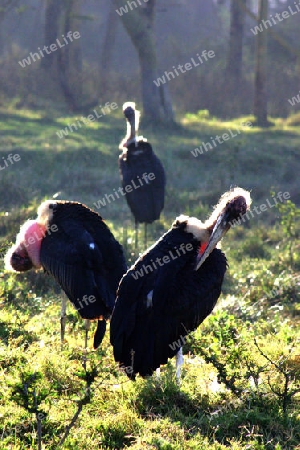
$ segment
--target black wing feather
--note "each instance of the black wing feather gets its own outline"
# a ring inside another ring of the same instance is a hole
[[[159,218],[161,212],[164,206],[164,200],[166,179],[164,169],[160,161],[154,153],[150,144],[141,141],[136,148],[134,144],[130,144],[126,152],[121,155],[119,159],[119,165],[121,177],[121,181],[123,189],[128,185],[133,186],[132,192],[126,192],[126,200],[136,221],[142,223],[151,223]],[[153,173],[155,178],[146,183],[142,176],[146,173],[148,174]]]
[[[194,267],[199,244],[194,238],[192,234],[184,232],[181,228],[173,228],[163,236],[157,244],[150,249],[148,253],[141,257],[123,278],[120,284],[111,323],[111,342],[114,348],[114,357],[120,364],[132,368],[126,373],[133,378],[137,372],[143,376],[152,374],[155,369],[177,353],[181,345],[175,345],[179,340],[197,327],[213,309],[220,294],[222,282],[226,269],[226,257],[220,250],[214,250],[199,270],[195,272]],[[133,275],[144,266],[162,255],[169,255],[175,247],[179,248],[181,243],[192,244],[192,249],[154,271],[134,279]],[[147,294],[153,289],[152,307],[147,307]],[[134,351],[133,368],[132,364],[132,351]]]
[[[77,310],[82,317],[88,319],[94,319],[102,315],[107,317],[113,306],[113,302],[112,295],[106,281],[102,254],[95,244],[95,249],[89,248],[89,244],[93,241],[91,236],[90,243],[87,239],[88,235],[85,229],[81,228],[76,224],[77,232],[73,234],[68,222],[68,232],[64,231],[60,225],[56,233],[45,237],[42,242],[40,258],[43,268],[55,278]]]
[[[96,319],[102,316],[107,319],[110,315],[115,302],[116,292],[119,282],[126,269],[126,263],[121,245],[117,242],[107,226],[99,215],[82,204],[75,202],[61,202],[53,203],[53,217],[49,225],[50,229],[55,223],[57,231],[46,235],[41,244],[40,260],[44,270],[54,277],[82,317],[88,319]],[[100,343],[105,332],[105,323],[98,324],[94,342]]]

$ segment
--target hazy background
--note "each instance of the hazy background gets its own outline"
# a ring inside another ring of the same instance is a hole
[[[216,57],[167,83],[175,113],[194,112],[200,109],[208,109],[211,114],[225,117],[251,113],[253,109],[255,66],[255,37],[251,30],[257,23],[246,13],[244,18],[240,88],[229,86],[231,72],[227,70],[229,54],[230,20],[230,3],[241,1],[175,0],[157,0],[155,7],[155,36],[158,62],[157,75],[161,76],[164,72],[187,62],[205,49],[215,51]],[[116,11],[116,4],[106,0],[68,1],[60,3],[71,6],[73,17],[73,32],[75,24],[82,37],[77,41],[80,68],[75,76],[80,87],[80,104],[103,102],[121,102],[131,99],[141,103],[140,68],[137,53]],[[61,109],[67,106],[60,86],[45,61],[48,56],[23,68],[17,62],[45,45],[45,11],[52,1],[40,0],[2,0],[0,39],[0,99],[3,104],[8,99],[20,98],[20,105],[32,108],[51,105]],[[298,94],[300,87],[300,12],[278,22],[262,34],[267,33],[267,56],[266,89],[268,104],[268,115],[285,117],[300,108],[300,103],[292,107],[287,100]],[[269,1],[269,16],[287,10],[289,5],[296,12],[294,0]],[[242,0],[249,10],[257,14],[257,0]],[[140,0],[141,5],[127,13],[128,18],[134,12],[141,13],[149,3]],[[59,50],[53,57],[58,57]],[[270,30],[276,34],[275,39]],[[109,17],[110,10],[114,13]],[[61,37],[61,31],[56,37]],[[129,4],[125,1],[118,3]]]

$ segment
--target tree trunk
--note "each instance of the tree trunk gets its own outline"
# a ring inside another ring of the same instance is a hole
[[[6,42],[7,39],[5,37],[3,28],[3,24],[2,24],[5,18],[6,13],[10,11],[14,7],[18,6],[19,0],[2,0],[0,3],[0,55],[2,55],[4,51]]]
[[[267,105],[266,82],[267,60],[267,34],[266,30],[261,31],[263,32],[258,32],[256,39],[255,62],[255,81],[254,104],[254,114],[256,118],[256,122],[258,126],[265,127],[270,125],[267,118]],[[258,20],[259,24],[264,20],[268,20],[268,0],[259,0]]]
[[[158,76],[157,61],[154,28],[154,12],[156,0],[149,0],[144,4],[140,1],[130,2],[131,7],[128,11],[128,3],[123,0],[114,0],[114,3],[117,8],[127,5],[128,12],[119,16],[138,54],[140,66],[142,94],[143,108],[146,120],[152,123],[174,123],[174,115],[170,100],[165,85],[158,88],[154,83]],[[131,5],[138,5],[135,7]]]
[[[42,66],[50,75],[51,80],[60,87],[61,91],[70,110],[74,112],[85,111],[97,104],[97,99],[86,105],[82,105],[82,99],[83,95],[82,90],[82,62],[81,39],[73,36],[73,32],[80,32],[80,16],[81,0],[64,0],[64,2],[59,2],[56,0],[47,0],[45,14],[45,44],[49,46],[54,43],[58,48],[54,51],[46,55],[41,62]]]
[[[227,73],[231,80],[237,91],[239,91],[241,83],[242,68],[243,46],[243,40],[244,20],[245,14],[244,10],[242,6],[246,6],[246,0],[231,0],[230,17],[230,31],[229,48],[227,64]]]
[[[62,11],[62,3],[55,0],[47,0],[46,5],[45,14],[45,18],[44,39],[45,45],[49,47],[51,44],[55,43],[57,38],[61,36],[61,32],[60,22]],[[54,65],[57,60],[57,52],[52,52],[44,58],[43,58],[41,63],[41,67],[47,70]]]
[[[112,4],[111,2],[108,15],[105,35],[102,50],[100,61],[100,68],[102,75],[102,79],[103,83],[108,84],[109,76],[109,70],[110,70],[113,53],[113,50],[115,45],[117,28],[118,26],[118,16],[114,8],[113,2]]]
[[[63,50],[59,50],[58,57],[59,78],[61,87],[67,103],[70,109],[75,112],[81,109],[80,105],[82,96],[82,63],[81,44],[80,39],[73,40],[64,46]],[[80,14],[81,0],[67,0],[64,4],[64,13],[62,29],[62,35],[67,36],[68,32],[79,32],[80,26],[80,22],[76,16]]]

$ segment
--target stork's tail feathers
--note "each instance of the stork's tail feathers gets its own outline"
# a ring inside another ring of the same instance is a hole
[[[98,320],[97,327],[94,337],[94,341],[93,345],[94,349],[97,349],[101,343],[105,334],[106,328],[106,321],[104,320]]]

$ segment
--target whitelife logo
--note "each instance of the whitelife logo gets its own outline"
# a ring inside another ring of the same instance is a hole
[[[204,142],[198,147],[193,150],[191,150],[192,156],[197,157],[205,152],[207,152],[218,146],[218,144],[223,144],[224,142],[229,140],[239,135],[243,130],[236,128],[235,130],[227,129],[228,133],[223,133],[221,136],[217,135],[214,138],[210,136],[211,142]],[[245,127],[252,127],[252,123],[249,121],[241,123]],[[237,134],[233,132],[236,130]]]
[[[18,154],[10,154],[5,158],[6,157],[2,157],[3,162],[4,163],[0,162],[0,171],[6,169],[6,168],[11,166],[12,165],[16,162],[20,161],[21,159],[20,155]]]
[[[243,221],[243,223],[247,220],[254,217],[255,215],[259,215],[263,212],[270,208],[272,208],[278,204],[280,202],[284,203],[283,202],[289,199],[290,199],[290,192],[286,192],[282,193],[281,191],[276,194],[277,195],[272,197],[271,201],[267,198],[265,203],[263,203],[258,206],[254,206],[253,211],[252,209],[247,211],[243,216],[230,222],[230,226],[233,228],[238,225],[240,225]],[[270,202],[273,201],[273,203]]]
[[[39,241],[43,240],[47,233],[49,235],[58,231],[58,228],[56,224],[53,224],[49,227],[48,227],[44,234],[41,236],[37,235],[37,233],[35,232],[29,237],[27,241],[24,241],[22,245],[24,245],[26,248],[30,246],[31,245],[35,245],[37,241]]]
[[[161,258],[157,257],[154,262],[151,258],[151,263],[147,265],[143,264],[141,269],[137,270],[131,274],[135,280],[144,276],[158,269],[158,266],[161,267],[167,264],[181,256],[187,252],[193,250],[193,245],[190,243],[187,244],[181,243],[178,249],[176,246],[165,255]]]
[[[79,32],[77,31],[73,32],[69,30],[66,37],[62,34],[62,38],[65,43],[62,43],[57,37],[56,42],[57,43],[53,43],[49,46],[44,45],[43,49],[42,50],[39,46],[38,49],[38,53],[36,52],[34,53],[30,52],[29,56],[21,61],[17,61],[23,69],[24,68],[32,64],[32,62],[35,62],[40,59],[45,57],[45,54],[49,55],[59,49],[64,47],[74,40],[76,40],[80,38],[81,37]]]
[[[291,106],[295,106],[295,105],[300,103],[300,90],[298,94],[296,95],[298,96],[295,96],[290,99],[288,99],[288,103],[289,102]]]
[[[91,296],[84,295],[82,298],[82,300],[78,298],[77,299],[79,306],[78,307],[74,305],[76,310],[79,311],[83,309],[84,307],[89,305],[90,304],[95,302],[96,301],[96,297],[93,295],[89,295]]]
[[[290,5],[288,6],[288,10],[276,13],[273,18],[273,15],[270,15],[270,19],[264,20],[261,21],[260,25],[257,25],[253,28],[251,28],[251,32],[255,35],[256,35],[260,32],[262,32],[284,20],[300,12],[300,2],[296,3],[294,1],[295,9]]]
[[[158,88],[161,84],[165,84],[168,80],[169,81],[194,68],[199,66],[210,59],[215,57],[215,53],[211,50],[207,51],[208,50],[203,50],[200,57],[199,53],[197,53],[196,58],[190,58],[190,62],[186,62],[184,65],[180,64],[177,67],[173,66],[173,71],[165,71],[162,76],[153,81],[153,82]]]
[[[87,117],[83,117],[83,116],[78,120],[70,124],[70,122],[65,128],[60,130],[56,132],[57,136],[61,139],[73,132],[78,130],[78,128],[82,128],[82,126],[81,122],[85,125],[87,125],[93,122],[97,119],[99,119],[108,114],[113,110],[117,109],[118,107],[117,103],[113,102],[112,103],[106,102],[106,103],[102,108],[102,104],[98,107],[102,113],[103,114],[98,114],[97,110],[95,109],[94,108],[93,113],[89,114]]]
[[[126,5],[123,6],[118,9],[115,10],[120,17],[129,12],[130,9],[131,11],[133,10],[133,9],[143,5],[143,3],[141,3],[141,0],[131,1],[128,0]],[[144,3],[146,3],[150,0],[143,0]],[[130,8],[129,10],[128,7]]]
[[[155,179],[155,174],[152,172],[148,173],[144,173],[142,176],[142,179],[138,176],[137,175],[136,184],[134,180],[131,180],[131,183],[125,186],[125,188],[119,187],[118,190],[114,189],[114,192],[109,194],[105,194],[105,197],[104,197],[96,202],[93,203],[96,208],[99,209],[106,206],[107,202],[110,203],[115,200],[120,198],[119,192],[122,196],[125,196],[127,192],[128,193],[132,192],[134,189],[138,189],[145,184],[148,184]]]

